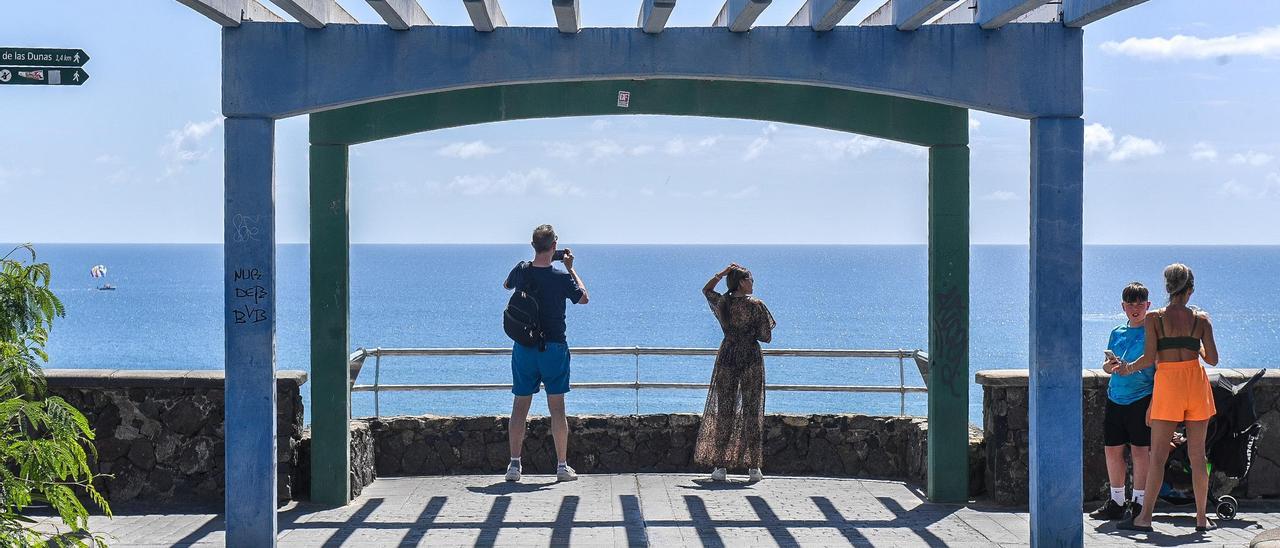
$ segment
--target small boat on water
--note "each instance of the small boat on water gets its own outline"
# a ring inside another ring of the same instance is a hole
[[[93,279],[105,278],[108,269],[103,265],[99,264],[94,266],[90,270],[90,274]],[[105,279],[103,285],[97,288],[99,291],[113,291],[117,288],[110,283],[105,282]]]

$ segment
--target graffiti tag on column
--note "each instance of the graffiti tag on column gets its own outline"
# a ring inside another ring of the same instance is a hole
[[[232,223],[234,230],[233,238],[235,242],[259,241],[260,226],[265,215],[250,215],[236,214],[232,219]]]
[[[256,324],[269,319],[266,309],[259,306],[269,298],[269,291],[262,285],[254,284],[252,285],[242,285],[234,287],[233,299],[246,302],[228,303],[234,307],[230,310],[234,324]],[[231,274],[233,282],[255,281],[260,280],[264,277],[261,269],[256,267],[242,267],[234,270]]]

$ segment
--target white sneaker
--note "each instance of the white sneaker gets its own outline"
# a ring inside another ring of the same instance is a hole
[[[521,478],[522,467],[520,461],[511,460],[505,475],[505,480],[511,482],[519,481]]]
[[[573,468],[566,464],[566,465],[557,467],[557,480],[561,482],[574,481],[578,479],[576,472]]]
[[[759,468],[753,468],[749,470],[749,481],[754,482],[758,482],[764,479],[762,472]]]
[[[727,470],[724,468],[715,468],[711,474],[710,477],[712,481],[722,482],[727,480]]]

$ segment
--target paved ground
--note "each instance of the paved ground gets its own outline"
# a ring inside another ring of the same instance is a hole
[[[1030,530],[1027,514],[976,504],[962,506],[927,503],[918,489],[898,482],[849,479],[771,477],[760,483],[712,483],[693,475],[626,474],[622,475],[584,475],[578,482],[556,484],[551,476],[528,476],[519,484],[505,483],[500,476],[380,478],[349,506],[332,510],[305,504],[287,506],[280,513],[280,546],[515,546],[548,545],[621,546],[961,546],[1027,546]],[[1171,508],[1157,512],[1157,533],[1151,535],[1116,532],[1113,525],[1085,520],[1086,545],[1245,546],[1262,530],[1280,527],[1280,507],[1244,506],[1239,517],[1208,534],[1196,534],[1192,514]],[[198,509],[182,510],[171,505],[153,512],[141,507],[117,507],[115,519],[93,518],[91,527],[114,537],[113,546],[222,546],[225,526],[218,514]]]

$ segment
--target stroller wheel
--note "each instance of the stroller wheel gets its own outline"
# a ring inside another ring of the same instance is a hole
[[[1237,511],[1237,502],[1235,498],[1228,495],[1229,496],[1223,496],[1218,499],[1218,503],[1216,507],[1216,512],[1218,517],[1223,520],[1232,520],[1236,517]]]

